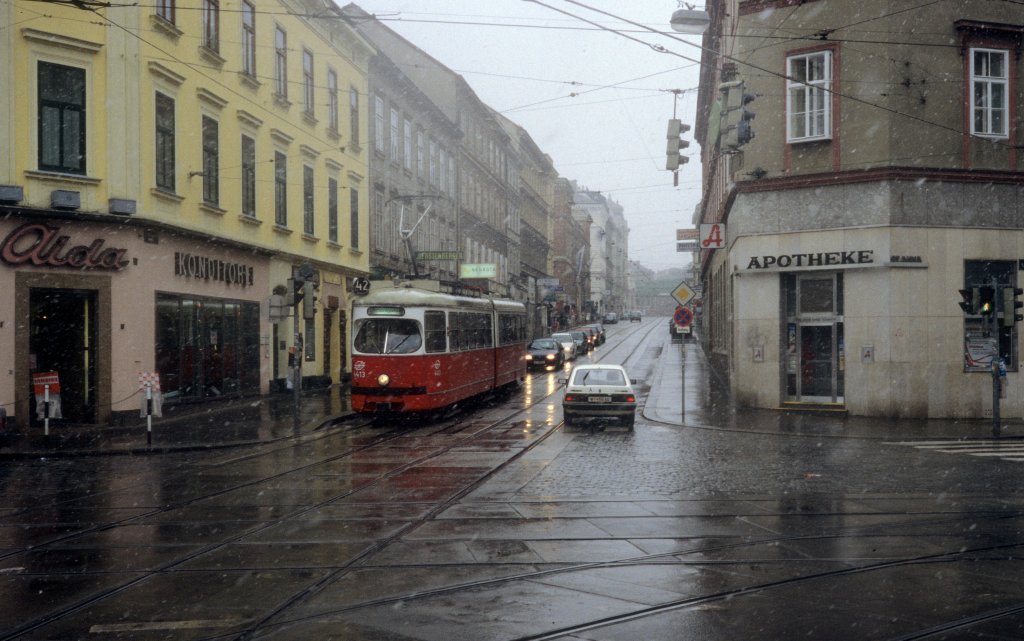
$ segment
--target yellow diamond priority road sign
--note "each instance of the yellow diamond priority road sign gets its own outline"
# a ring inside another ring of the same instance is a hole
[[[694,291],[684,282],[681,282],[671,293],[671,295],[676,302],[681,306],[687,305],[696,295]]]

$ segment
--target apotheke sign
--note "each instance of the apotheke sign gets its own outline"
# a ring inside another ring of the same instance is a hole
[[[827,252],[775,255],[764,255],[751,257],[746,268],[748,270],[766,270],[782,268],[848,267],[865,265],[874,263],[874,250],[856,250],[854,251]]]

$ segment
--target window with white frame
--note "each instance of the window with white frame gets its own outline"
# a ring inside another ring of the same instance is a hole
[[[156,15],[170,23],[175,24],[175,0],[157,0],[156,5]]]
[[[350,105],[350,140],[351,144],[354,148],[358,149],[360,145],[359,126],[359,94],[357,88],[353,86],[349,89]]]
[[[376,152],[383,154],[385,149],[385,100],[380,94],[374,95],[374,138],[373,145]]]
[[[243,34],[242,45],[243,73],[250,77],[255,77],[256,73],[256,59],[255,6],[247,0],[242,1],[242,18]]]
[[[1008,137],[1008,85],[1009,81],[1008,66],[1008,50],[970,49],[970,77],[972,96],[971,133],[975,135],[1002,138]]]
[[[787,141],[792,142],[827,139],[831,137],[831,100],[832,54],[830,50],[792,56],[787,59]]]
[[[313,53],[308,50],[303,50],[303,93],[304,111],[307,115],[312,117],[315,111],[314,104],[315,99],[314,90],[314,60]]]
[[[407,171],[412,171],[413,155],[413,127],[410,119],[405,118],[403,127],[403,168]]]
[[[400,129],[400,116],[397,108],[391,106],[390,111],[390,123],[389,156],[391,161],[397,165],[401,156],[401,147],[402,141]]]
[[[287,98],[288,93],[287,80],[287,36],[285,31],[278,27],[275,30],[275,91],[277,95],[282,98]]]
[[[202,13],[203,23],[203,46],[215,52],[219,52],[219,16],[220,4],[219,0],[204,0]]]
[[[336,71],[333,69],[328,69],[327,76],[328,106],[328,128],[335,132],[338,132],[339,113],[338,90],[338,80]]]

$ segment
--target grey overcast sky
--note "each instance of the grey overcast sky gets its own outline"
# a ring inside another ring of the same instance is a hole
[[[700,199],[699,149],[694,142],[685,153],[691,158],[680,173],[678,187],[673,187],[672,174],[665,170],[666,127],[674,108],[683,122],[693,125],[699,69],[700,49],[671,38],[683,38],[698,45],[701,38],[673,33],[667,23],[679,4],[674,0],[533,0],[361,0],[357,4],[443,64],[462,75],[486,104],[522,126],[552,159],[559,174],[622,204],[630,228],[629,257],[654,270],[684,266],[691,256],[675,252],[675,229],[692,227],[693,212]],[[621,19],[665,32],[668,36],[654,34]],[[623,19],[600,14],[585,7],[596,8]],[[684,138],[692,141],[692,130]]]

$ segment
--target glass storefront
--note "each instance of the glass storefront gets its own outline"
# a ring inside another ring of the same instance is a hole
[[[169,294],[157,294],[156,333],[156,366],[165,400],[210,398],[229,394],[259,393],[259,304],[254,302],[188,297]]]

